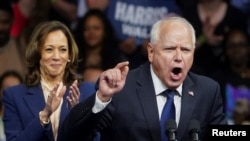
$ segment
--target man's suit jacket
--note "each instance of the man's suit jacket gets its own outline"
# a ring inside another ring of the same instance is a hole
[[[60,141],[72,141],[88,140],[92,137],[88,135],[92,133],[92,132],[99,131],[101,132],[101,138],[108,141],[161,141],[159,115],[157,106],[156,97],[150,72],[150,66],[148,62],[138,68],[130,71],[127,77],[125,85],[121,92],[114,95],[111,102],[104,110],[97,114],[93,114],[92,110],[95,100],[95,96],[92,96],[72,109],[70,113],[66,118],[62,128],[62,132],[60,135]],[[218,83],[206,77],[197,75],[190,72],[184,82],[183,87],[181,107],[181,114],[177,132],[177,141],[187,141],[189,136],[188,133],[188,127],[190,120],[194,119],[199,120],[201,128],[201,139],[203,140],[205,137],[207,127],[211,124],[226,124],[225,116],[223,112],[223,105],[221,97],[220,90]],[[193,95],[189,93],[192,91]]]
[[[27,87],[23,84],[16,86],[5,89],[3,93],[4,112],[4,116],[3,120],[5,124],[5,129],[6,137],[8,141],[54,141],[52,130],[52,128],[50,124],[45,128],[41,126],[39,118],[39,113],[45,106],[45,102],[43,92],[40,84],[36,86],[32,87]],[[81,100],[85,99],[95,92],[95,85],[91,83],[84,82],[81,83],[79,88],[81,93],[80,98]],[[69,94],[69,87],[64,95],[63,102],[60,116],[60,120],[59,127],[60,127],[63,120],[68,113],[70,109],[66,107],[67,102],[66,98]]]

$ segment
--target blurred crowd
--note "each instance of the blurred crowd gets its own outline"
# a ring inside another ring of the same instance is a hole
[[[25,49],[28,44],[33,29],[41,22],[56,20],[62,22],[69,27],[77,43],[80,52],[79,55],[78,68],[76,74],[85,80],[94,83],[102,71],[115,66],[119,62],[126,60],[130,62],[130,70],[147,61],[147,55],[145,50],[148,42],[149,32],[152,24],[161,18],[174,15],[181,16],[187,19],[195,27],[197,42],[194,63],[191,70],[196,73],[208,76],[216,80],[221,86],[221,90],[225,105],[225,110],[230,124],[250,124],[250,63],[249,59],[250,43],[250,0],[244,0],[156,0],[142,0],[138,1],[130,0],[0,0],[0,7],[0,85],[1,91],[5,88],[22,82],[26,73]],[[0,128],[5,127],[1,121],[3,107],[0,103]],[[5,141],[3,130],[1,128],[0,132],[0,141]]]

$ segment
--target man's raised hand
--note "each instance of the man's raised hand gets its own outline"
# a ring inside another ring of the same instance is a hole
[[[105,71],[100,75],[99,88],[97,95],[99,99],[103,102],[105,102],[109,101],[114,94],[120,91],[121,91],[125,84],[126,79],[129,69],[128,65],[129,63],[127,60],[126,62],[122,62],[117,64],[114,68],[110,69],[109,69]]]

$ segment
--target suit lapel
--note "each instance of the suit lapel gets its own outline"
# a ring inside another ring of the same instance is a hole
[[[193,112],[197,97],[196,95],[199,93],[196,93],[193,83],[189,76],[188,75],[185,81],[184,80],[182,96],[181,107],[181,113],[178,127],[177,131],[177,135],[180,140],[188,129],[190,119],[191,121],[191,116]]]
[[[144,116],[145,114],[146,121],[153,139],[155,141],[159,141],[161,136],[160,133],[161,133],[160,130],[159,115],[157,106],[156,97],[154,90],[152,79],[151,77],[149,63],[146,65],[144,65],[141,72],[137,82],[137,86],[139,101],[141,103],[143,111]]]
[[[37,116],[40,111],[43,110],[43,109],[45,105],[45,101],[43,93],[40,85],[34,87],[28,88],[28,92],[27,93],[24,97],[24,100],[30,110],[33,114],[35,116]]]
[[[39,85],[29,88],[28,89],[27,95],[24,96],[24,99],[25,103],[29,106],[27,106],[33,114],[35,118],[42,109],[43,111],[43,109],[45,105],[45,101],[43,92],[40,83]],[[48,133],[50,140],[54,140],[54,138],[52,130],[51,129]],[[66,108],[62,108],[61,114],[65,115],[66,114],[64,109]],[[59,117],[62,118],[62,116]]]

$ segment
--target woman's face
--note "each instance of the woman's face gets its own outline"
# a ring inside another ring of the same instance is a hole
[[[69,56],[69,52],[68,41],[65,35],[61,30],[56,30],[58,31],[54,31],[48,34],[41,49],[40,69],[41,73],[43,77],[60,77],[62,78],[64,74],[66,66],[68,62]]]
[[[0,93],[0,99],[2,99],[2,91],[7,88],[13,86],[17,85],[21,83],[20,79],[15,76],[10,75],[10,76],[4,78],[2,82]]]
[[[228,58],[232,64],[247,64],[249,59],[249,47],[248,43],[247,38],[244,34],[239,31],[234,31],[229,37],[227,43],[226,50],[226,54]]]
[[[14,76],[9,76],[5,78],[2,83],[2,89],[6,89],[5,88],[17,85],[21,83],[20,79]]]
[[[98,17],[94,16],[91,16],[87,18],[85,25],[83,29],[83,35],[84,39],[89,47],[94,47],[98,46],[102,43],[104,36],[104,26],[102,22]]]

